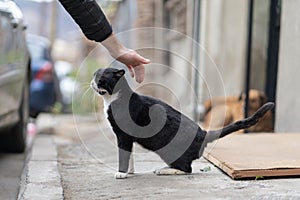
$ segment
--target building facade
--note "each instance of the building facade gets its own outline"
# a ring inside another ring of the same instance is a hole
[[[250,76],[250,88],[257,89],[265,92],[269,99],[276,102],[275,121],[275,132],[297,132],[300,128],[299,120],[300,98],[296,91],[298,81],[300,52],[299,46],[300,26],[300,17],[296,11],[300,6],[300,2],[296,0],[254,0],[252,17],[251,58],[250,72],[248,75],[246,68],[249,28],[249,0],[243,0],[238,1],[232,0],[124,0],[119,3],[113,24],[124,42],[153,61],[147,68],[146,81],[142,86],[135,86],[144,93],[161,98],[191,117],[196,119],[205,100],[215,97],[237,95],[245,91],[246,75]],[[121,19],[129,15],[126,21]]]

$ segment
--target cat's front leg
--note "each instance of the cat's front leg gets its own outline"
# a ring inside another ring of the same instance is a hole
[[[118,172],[115,173],[115,178],[118,179],[124,179],[128,177],[128,173],[129,163],[131,152],[124,150],[120,148],[119,149],[119,168]]]
[[[132,148],[133,143],[131,139],[127,137],[120,137],[119,135],[118,140],[118,145],[119,163],[119,169],[115,176],[116,179],[124,179],[128,177],[129,160],[130,160]]]
[[[134,174],[134,164],[133,151],[134,147],[133,146],[132,151],[130,156],[129,165],[128,174]]]

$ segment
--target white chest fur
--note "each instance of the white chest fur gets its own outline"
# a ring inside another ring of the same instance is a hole
[[[111,95],[109,95],[108,93],[102,96],[104,100],[103,102],[104,104],[103,112],[104,111],[105,118],[108,118],[108,114],[107,112],[110,105],[110,104],[118,98],[118,93]]]

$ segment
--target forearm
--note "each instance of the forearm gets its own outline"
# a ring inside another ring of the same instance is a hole
[[[101,42],[108,38],[112,33],[112,29],[110,24],[105,15],[97,3],[93,0],[59,0],[67,12],[71,15],[74,20],[80,27],[83,32],[88,39],[93,40],[97,42]]]
[[[126,48],[122,45],[114,34],[113,32],[108,38],[101,42],[101,43],[110,53],[112,57],[117,58],[123,54],[127,53],[128,49]]]
[[[63,6],[72,17],[75,21],[80,27],[83,32],[88,39],[93,40],[97,42],[101,42],[104,47],[108,50],[112,57],[126,65],[128,68],[132,77],[136,76],[136,81],[140,83],[143,81],[145,72],[144,65],[149,63],[151,61],[141,56],[135,51],[127,48],[122,45],[118,40],[113,33],[112,28],[105,15],[97,3],[93,0],[59,0]]]

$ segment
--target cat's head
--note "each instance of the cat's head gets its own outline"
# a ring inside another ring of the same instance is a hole
[[[111,95],[116,92],[117,92],[115,87],[120,79],[124,76],[125,72],[126,71],[122,69],[108,68],[103,68],[105,69],[101,69],[97,70],[94,74],[94,77],[91,82],[91,86],[98,94],[103,95],[107,94]]]

